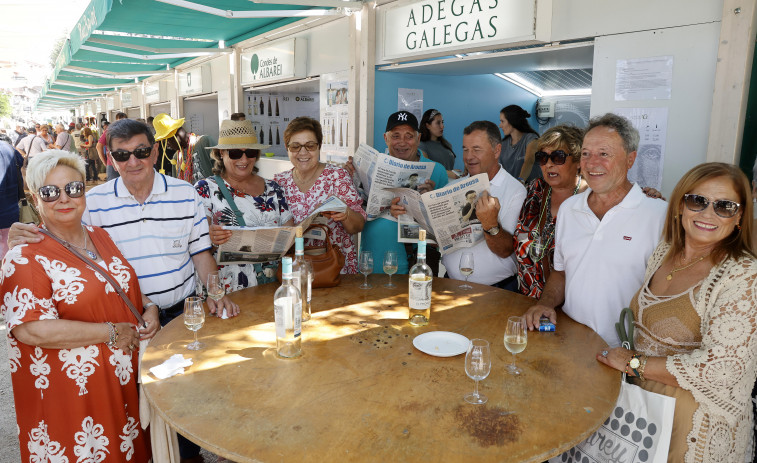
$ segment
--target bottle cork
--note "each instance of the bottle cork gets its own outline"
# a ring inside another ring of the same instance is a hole
[[[419,241],[425,241],[426,239],[426,231],[422,229],[420,229],[419,232]]]
[[[301,226],[297,226],[295,230],[296,238],[302,238],[303,236],[302,228]]]

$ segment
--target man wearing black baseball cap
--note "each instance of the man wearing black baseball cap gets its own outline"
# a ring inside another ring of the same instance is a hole
[[[419,148],[420,136],[418,129],[418,120],[413,114],[407,111],[398,111],[389,116],[384,137],[390,156],[406,161],[423,162],[429,162],[435,164],[430,179],[416,187],[419,192],[424,193],[447,185],[448,177],[445,169],[442,165],[427,158]],[[408,256],[405,245],[397,241],[398,225],[397,221],[384,218],[379,218],[365,223],[361,239],[361,250],[371,250],[374,257],[374,273],[383,273],[383,257],[387,250],[396,251],[398,258],[398,274],[407,274],[409,269]],[[405,213],[404,207],[398,204],[400,198],[395,198],[392,203],[391,212],[394,217]],[[411,252],[411,258],[415,257]]]

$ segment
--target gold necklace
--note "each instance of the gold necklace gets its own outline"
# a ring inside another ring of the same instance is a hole
[[[707,254],[702,256],[698,259],[682,267],[676,268],[675,268],[666,276],[666,280],[670,281],[671,279],[672,281],[673,276],[676,272],[684,270],[691,267],[696,264],[700,262],[705,258],[709,256],[710,253]]]
[[[319,174],[320,166],[320,162],[315,168],[314,172],[305,182],[305,180],[301,175],[297,169],[294,169],[293,174],[294,176],[299,178],[298,182],[304,185],[309,185],[311,181],[315,179],[320,173]]]

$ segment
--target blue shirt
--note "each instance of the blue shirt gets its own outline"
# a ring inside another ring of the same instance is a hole
[[[383,258],[386,251],[391,250],[396,251],[398,258],[398,274],[407,274],[409,270],[408,266],[407,255],[404,244],[397,241],[398,229],[398,222],[383,218],[379,218],[366,223],[362,232],[361,243],[361,250],[368,250],[372,251],[374,262],[374,269],[373,273],[383,273]],[[440,188],[446,186],[448,182],[448,178],[446,170],[442,165],[433,161],[422,155],[420,155],[420,162],[430,162],[435,164],[431,177],[431,180],[435,182],[435,187]]]

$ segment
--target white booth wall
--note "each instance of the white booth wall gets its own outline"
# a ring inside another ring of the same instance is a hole
[[[198,135],[208,135],[217,140],[219,133],[218,104],[218,96],[213,94],[197,97],[189,97],[184,99],[183,108],[185,122],[183,126],[187,132],[192,132]]]

